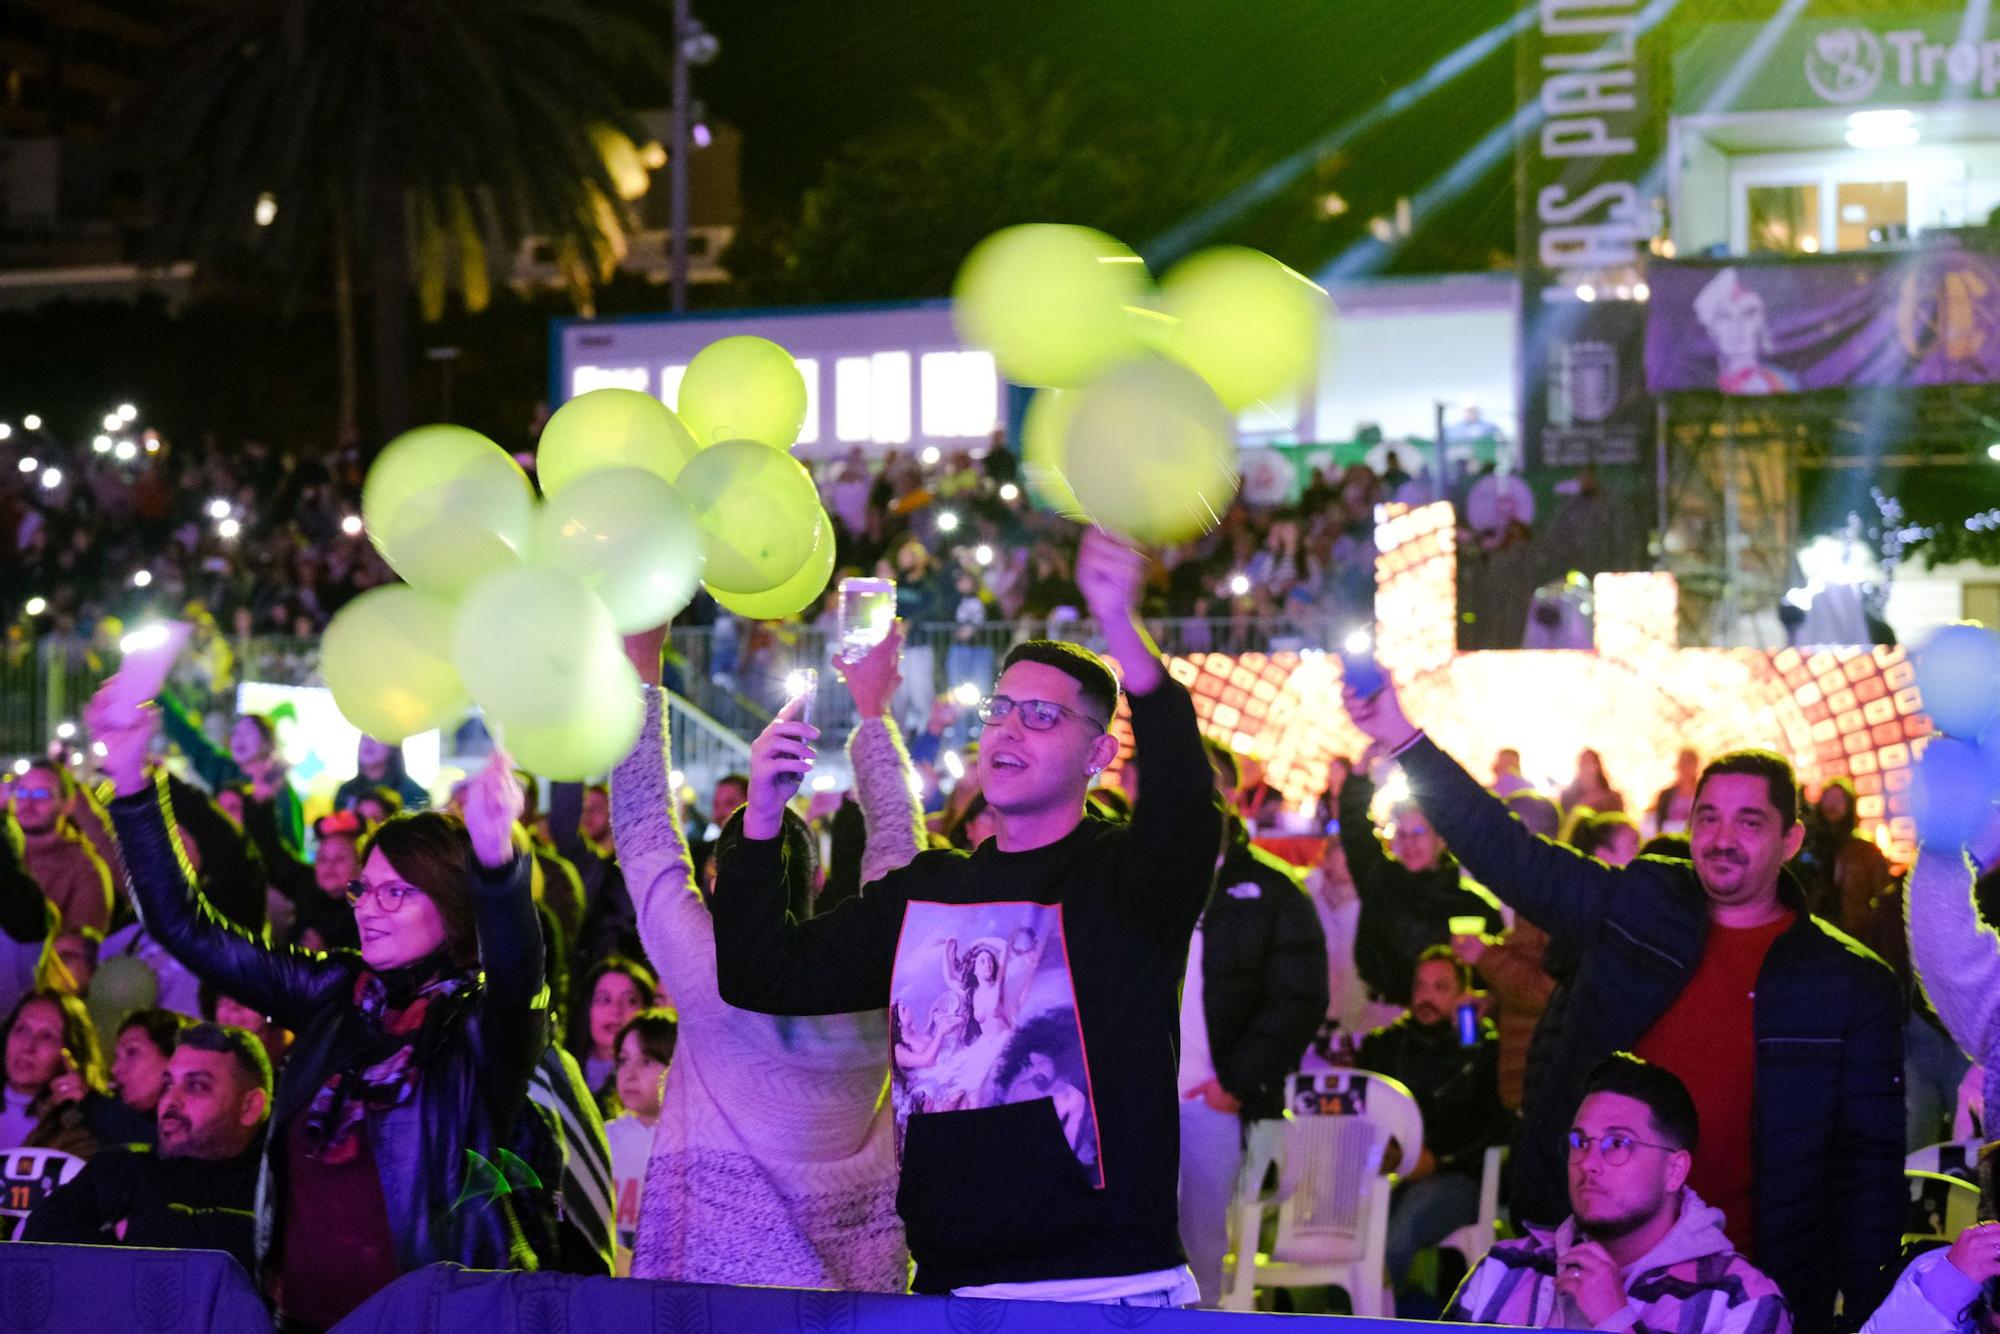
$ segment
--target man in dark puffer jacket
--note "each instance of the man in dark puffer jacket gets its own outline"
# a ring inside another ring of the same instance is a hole
[[[1904,1203],[1901,999],[1893,973],[1859,944],[1809,915],[1782,866],[1802,840],[1795,779],[1782,757],[1754,750],[1723,756],[1702,773],[1691,832],[1693,862],[1645,857],[1620,870],[1531,835],[1449,757],[1406,720],[1392,689],[1345,700],[1355,724],[1397,756],[1423,809],[1472,871],[1525,915],[1581,949],[1560,1037],[1526,1117],[1512,1169],[1546,1177],[1564,1172],[1568,1117],[1591,1067],[1615,1050],[1632,1050],[1679,1075],[1695,1097],[1705,1129],[1705,1196],[1725,1212],[1731,1241],[1784,1289],[1800,1334],[1833,1329],[1836,1294],[1844,1297],[1843,1325],[1857,1324],[1881,1301],[1893,1279]]]
[[[1251,845],[1243,822],[1232,813],[1226,819],[1223,850],[1214,888],[1195,935],[1182,998],[1180,1232],[1204,1306],[1219,1302],[1231,1198],[1242,1157],[1244,1123],[1283,1115],[1283,1080],[1296,1068],[1327,1009],[1329,991],[1324,931],[1296,873],[1275,857]],[[1210,757],[1225,804],[1237,778],[1232,755],[1210,743]]]

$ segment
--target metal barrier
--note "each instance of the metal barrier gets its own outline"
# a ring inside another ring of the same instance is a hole
[[[743,740],[755,735],[791,695],[791,673],[809,666],[821,672],[814,721],[831,735],[842,737],[855,720],[851,700],[832,669],[832,629],[819,625],[740,622],[728,617],[709,627],[674,627],[669,681],[683,698],[672,717],[677,758],[683,736],[693,749],[675,763],[691,778],[714,776],[740,766],[748,752]],[[1050,636],[1101,649],[1099,628],[1089,619],[1056,617],[1009,622],[908,624],[898,716],[918,725],[938,697],[961,690],[969,701],[988,690],[1008,650],[1026,639]],[[85,703],[111,668],[79,638],[49,635],[34,643],[9,646],[0,657],[0,756],[39,754],[54,740],[60,723],[78,720]],[[1173,655],[1331,649],[1356,626],[1352,619],[1316,616],[1171,619],[1147,622],[1163,652]],[[291,685],[318,684],[317,642],[305,638],[261,637],[232,642],[231,678]],[[213,692],[192,660],[175,673],[174,683],[198,713],[232,713],[232,691]]]

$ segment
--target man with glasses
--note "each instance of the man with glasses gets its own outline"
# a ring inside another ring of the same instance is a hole
[[[113,909],[113,882],[107,864],[77,828],[74,817],[75,803],[82,799],[69,775],[58,766],[36,763],[7,788],[8,803],[23,834],[21,856],[23,865],[61,915],[63,930],[108,929]]]
[[[1085,812],[1092,780],[1116,758],[1117,681],[1103,659],[1074,644],[1035,640],[1012,649],[982,716],[978,779],[997,832],[970,852],[927,851],[828,913],[801,921],[786,917],[782,809],[810,768],[816,731],[784,710],[753,746],[747,806],[721,838],[713,911],[720,995],[732,1005],[782,1015],[887,1010],[893,1101],[902,1173],[899,1203],[921,1293],[1151,1305],[1188,1305],[1197,1295],[1177,1230],[1179,994],[1193,929],[1211,889],[1222,827],[1192,700],[1169,675],[1137,617],[1146,559],[1094,530],[1083,540],[1076,579],[1110,653],[1122,665],[1145,782],[1130,823],[1114,823]]]
[[[1464,1282],[1445,1318],[1453,1321],[1535,1328],[1679,1331],[1683,1334],[1786,1334],[1792,1323],[1778,1286],[1734,1250],[1723,1230],[1723,1216],[1686,1186],[1698,1140],[1698,1114],[1686,1086],[1670,1072],[1621,1051],[1593,1070],[1568,1135],[1568,1190],[1572,1215],[1554,1230],[1531,1229],[1528,1238],[1496,1244]]]

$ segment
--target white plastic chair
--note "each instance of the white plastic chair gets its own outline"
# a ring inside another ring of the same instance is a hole
[[[1477,1266],[1497,1239],[1501,1177],[1507,1150],[1504,1146],[1495,1145],[1487,1148],[1483,1156],[1478,1215],[1475,1222],[1459,1228],[1438,1245],[1440,1250],[1455,1250],[1462,1256],[1468,1273]]]
[[[1407,1088],[1390,1076],[1355,1070],[1293,1075],[1288,1082],[1288,1109],[1281,1123],[1258,1123],[1279,1133],[1253,1134],[1233,1213],[1236,1252],[1224,1267],[1230,1281],[1221,1303],[1223,1310],[1254,1310],[1257,1289],[1333,1285],[1347,1291],[1356,1316],[1387,1316],[1394,1310],[1386,1279],[1386,1239],[1393,1178],[1382,1170],[1387,1146],[1397,1144],[1401,1163],[1415,1163],[1422,1147],[1422,1115]],[[1277,1210],[1276,1238],[1269,1254],[1258,1251],[1266,1212]],[[1275,1164],[1280,1174],[1275,1193],[1261,1190],[1267,1169]]]
[[[1980,1196],[1978,1187],[1962,1179],[1933,1172],[1906,1169],[1905,1177],[1910,1199],[1910,1214],[1906,1221],[1905,1239],[1936,1237],[1949,1241],[1955,1240],[1961,1231],[1978,1223]],[[1927,1224],[1931,1217],[1937,1218],[1942,1225],[1934,1229]]]
[[[0,1236],[10,1240],[17,1236],[29,1213],[59,1187],[73,1180],[83,1169],[84,1161],[75,1155],[55,1149],[19,1148],[0,1154]]]
[[[1977,1159],[1985,1141],[1978,1139],[1932,1144],[1908,1154],[1905,1161],[1906,1170],[1940,1174],[1977,1184]]]

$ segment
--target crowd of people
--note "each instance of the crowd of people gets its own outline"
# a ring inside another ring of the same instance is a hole
[[[1344,701],[1369,750],[1333,764],[1320,808],[1328,833],[1313,866],[1290,866],[1256,844],[1275,794],[1201,727],[1141,625],[1155,571],[1145,558],[1092,531],[1069,576],[1124,678],[1090,650],[1054,639],[1015,645],[976,711],[985,728],[960,784],[927,814],[893,707],[901,686],[901,627],[842,671],[854,708],[851,793],[801,793],[821,734],[787,707],[699,810],[672,790],[662,678],[666,627],[626,640],[647,695],[643,734],[604,784],[537,784],[500,754],[431,809],[395,747],[368,740],[329,813],[300,807],[263,718],[242,717],[217,741],[171,692],[142,709],[108,687],[85,715],[98,772],[35,764],[10,784],[0,856],[0,1151],[40,1151],[21,1238],[229,1250],[258,1280],[288,1328],[326,1328],[399,1276],[434,1261],[710,1282],[1164,1305],[1222,1302],[1232,1207],[1246,1148],[1311,1071],[1357,1068],[1399,1080],[1422,1110],[1423,1142],[1383,1164],[1394,1175],[1386,1276],[1404,1313],[1532,1326],[1717,1330],[1988,1329],[2000,1283],[2000,1236],[1982,1226],[1905,1256],[1903,1154],[1960,1140],[1993,1206],[1982,1122],[2000,1005],[2000,941],[1982,921],[1976,878],[2000,846],[1928,847],[1902,879],[1856,830],[1853,792],[1831,782],[1807,805],[1787,762],[1764,751],[1681,757],[1675,782],[1642,806],[1621,794],[1590,751],[1561,793],[1535,791],[1508,750],[1476,779],[1404,717],[1392,687]],[[1471,1222],[1494,1146],[1510,1147],[1506,1240],[1459,1277],[1426,1257]],[[1137,749],[1122,762],[1110,720],[1127,700]],[[1392,769],[1409,795],[1379,809]]]
[[[52,637],[66,663],[111,662],[125,626],[162,612],[190,618],[198,636],[178,682],[197,708],[241,679],[302,680],[312,672],[311,641],[347,600],[394,577],[364,535],[359,515],[365,461],[358,452],[292,453],[260,441],[174,440],[123,423],[96,441],[13,425],[0,441],[0,583],[9,589],[7,651],[18,659],[40,638]],[[1034,502],[1012,451],[1000,436],[982,453],[894,450],[873,458],[859,449],[815,466],[845,572],[896,578],[900,613],[910,623],[966,624],[1073,617],[1081,606],[1074,575],[1077,527]],[[1148,595],[1149,616],[1254,618],[1281,614],[1369,619],[1374,585],[1373,509],[1410,481],[1391,453],[1382,473],[1360,464],[1318,475],[1294,504],[1258,507],[1239,503],[1201,540],[1164,553]],[[703,624],[723,613],[704,597],[682,620]],[[517,455],[532,473],[532,450]]]

